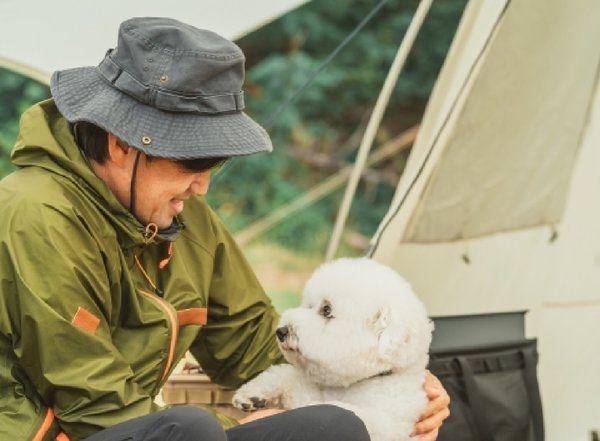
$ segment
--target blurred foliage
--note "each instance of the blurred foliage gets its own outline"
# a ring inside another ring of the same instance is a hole
[[[312,1],[237,41],[247,55],[247,75],[245,87],[247,113],[267,128],[273,140],[275,152],[235,159],[213,181],[208,199],[231,229],[237,231],[293,200],[353,160],[365,126],[398,48],[418,3],[413,0],[389,0],[386,5],[281,113],[274,113],[304,85],[306,81],[339,44],[380,1],[376,0],[337,0],[333,2]],[[419,121],[467,0],[444,0],[434,2],[399,79],[376,140],[376,147]],[[274,240],[293,250],[322,254],[327,245],[343,192],[342,188],[326,198],[291,216],[264,235],[263,240]],[[348,221],[347,230],[371,237],[385,213],[394,193],[395,183],[382,178],[386,173],[398,177],[404,166],[408,151],[370,169],[372,180],[361,182]],[[8,158],[17,135],[19,114],[31,104],[49,96],[48,87],[9,71],[0,68],[0,176],[12,170]],[[311,158],[328,158],[324,163],[315,163]]]
[[[361,136],[356,137],[357,128],[364,128],[401,41],[417,6],[417,1],[389,1],[295,100],[280,113],[279,109],[304,83],[338,45],[379,2],[371,0],[338,0],[334,2],[310,2],[237,41],[247,55],[246,111],[269,130],[275,149],[272,154],[236,159],[211,188],[208,199],[235,232],[294,199],[329,176],[335,169],[323,167],[298,159],[324,155],[339,167],[353,161]],[[420,121],[425,105],[443,62],[467,0],[444,0],[433,4],[398,81],[376,141],[380,144]],[[287,219],[265,235],[265,239],[277,241],[297,251],[324,253],[343,193],[341,189],[332,195]],[[348,221],[348,229],[370,237],[385,214],[396,187],[388,182],[360,184]],[[374,172],[391,171],[399,176],[409,152],[405,152],[376,166]],[[353,142],[348,142],[354,132]]]
[[[21,113],[34,103],[50,97],[49,87],[29,78],[7,69],[0,68],[0,178],[14,169],[10,161],[10,153],[17,137],[19,120]]]

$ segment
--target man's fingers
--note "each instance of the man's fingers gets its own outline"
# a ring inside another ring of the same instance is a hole
[[[438,397],[434,399],[430,398],[427,406],[421,415],[418,421],[421,421],[430,418],[431,416],[448,408],[450,400],[448,394],[443,391],[437,391]]]
[[[424,389],[429,399],[431,400],[437,397],[446,392],[440,380],[429,371],[427,369],[427,373],[425,379],[424,385]]]
[[[429,400],[417,423],[411,436],[418,437],[418,441],[435,441],[438,435],[439,429],[443,422],[449,415],[449,406],[450,398],[447,392],[438,378],[428,371],[425,378],[424,387],[425,392]]]
[[[438,397],[442,394],[442,389],[441,389],[437,387],[425,386],[425,391],[427,396],[430,400],[434,399]]]
[[[284,411],[280,409],[270,408],[272,409],[265,409],[254,411],[237,421],[241,424],[248,423],[259,419],[277,414]]]
[[[440,430],[436,429],[426,434],[419,437],[418,440],[421,441],[435,441],[437,438],[439,431]]]
[[[442,424],[444,420],[448,417],[450,413],[448,408],[445,408],[426,418],[421,420],[415,425],[415,429],[413,433],[416,435],[427,435],[433,431],[437,432],[437,431]]]

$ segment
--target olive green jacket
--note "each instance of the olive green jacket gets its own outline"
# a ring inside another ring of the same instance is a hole
[[[278,316],[232,238],[202,198],[191,197],[179,219],[187,226],[177,237],[154,237],[120,204],[106,185],[92,172],[75,143],[69,123],[60,115],[51,99],[30,108],[21,119],[21,131],[11,159],[20,169],[0,181],[0,440],[78,440],[117,423],[158,410],[153,400],[179,359],[189,349],[215,383],[235,388],[281,358],[273,336]],[[138,197],[143,197],[143,188],[138,188]]]

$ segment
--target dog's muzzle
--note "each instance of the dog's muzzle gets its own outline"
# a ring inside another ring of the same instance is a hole
[[[277,337],[279,341],[283,343],[288,335],[289,335],[289,330],[287,326],[284,326],[277,328],[275,332]]]

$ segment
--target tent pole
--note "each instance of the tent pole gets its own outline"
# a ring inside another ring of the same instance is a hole
[[[387,76],[372,113],[360,146],[353,170],[346,188],[343,200],[338,213],[332,234],[326,253],[325,260],[329,261],[333,258],[338,248],[341,236],[359,180],[365,166],[367,158],[387,105],[400,73],[433,0],[422,0],[417,9],[402,41]]]
[[[244,246],[265,232],[269,230],[298,211],[318,201],[343,185],[348,178],[352,170],[352,165],[347,165],[331,176],[291,202],[280,207],[263,218],[234,234],[234,238],[240,246]],[[369,158],[367,165],[374,165],[396,154],[400,151],[413,145],[415,139],[420,125],[415,125],[389,141],[378,147]]]
[[[49,86],[50,82],[50,76],[49,74],[38,69],[0,56],[0,67],[17,73],[24,76],[32,79],[44,85]]]

